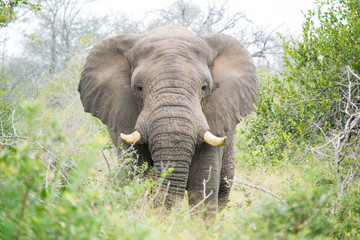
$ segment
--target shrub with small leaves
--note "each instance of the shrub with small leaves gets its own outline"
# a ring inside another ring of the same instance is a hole
[[[360,72],[360,43],[359,39],[360,33],[360,5],[358,0],[317,0],[315,10],[307,12],[301,41],[282,37],[285,52],[284,57],[284,63],[285,69],[283,73],[278,75],[260,74],[260,102],[257,108],[256,117],[248,119],[248,126],[250,130],[243,131],[247,139],[253,138],[249,146],[253,153],[266,161],[278,161],[284,159],[295,161],[300,157],[295,153],[304,152],[300,158],[305,155],[307,146],[313,146],[320,143],[324,140],[323,135],[328,135],[331,131],[344,128],[347,120],[346,109],[356,117],[360,110],[360,81],[358,77]],[[360,129],[360,121],[356,121],[356,128]],[[349,86],[351,86],[351,99],[349,99]],[[353,77],[349,78],[349,71],[353,73]],[[353,136],[359,140],[359,135]]]

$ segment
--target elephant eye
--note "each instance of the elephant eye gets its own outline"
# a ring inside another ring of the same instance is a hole
[[[137,91],[142,91],[143,89],[143,87],[142,86],[138,84],[135,88]]]
[[[201,91],[207,91],[208,90],[208,86],[207,85],[203,85],[201,89],[203,90]]]

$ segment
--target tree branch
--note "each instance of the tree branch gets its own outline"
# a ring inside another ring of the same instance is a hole
[[[240,181],[238,178],[235,178],[235,180],[228,180],[231,182],[243,185],[244,186],[248,186],[246,187],[252,188],[263,191],[264,192],[272,196],[280,201],[283,205],[288,206],[286,203],[286,201],[282,199],[277,195],[268,190],[265,189],[255,185],[248,183]]]

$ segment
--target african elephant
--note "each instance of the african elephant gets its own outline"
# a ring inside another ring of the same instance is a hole
[[[139,156],[138,165],[145,162],[154,167],[157,177],[169,167],[174,170],[166,176],[162,189],[167,191],[166,202],[168,206],[173,206],[179,199],[183,199],[186,189],[191,207],[208,196],[203,204],[209,212],[216,212],[226,206],[231,188],[226,179],[233,179],[235,170],[233,138],[236,126],[242,118],[254,110],[254,103],[258,102],[258,86],[255,66],[248,51],[236,38],[223,34],[214,34],[198,35],[184,27],[159,27],[146,34],[128,34],[107,38],[96,44],[87,57],[78,88],[85,111],[100,119],[107,126],[113,142],[118,147],[123,143],[127,146],[133,142]]]

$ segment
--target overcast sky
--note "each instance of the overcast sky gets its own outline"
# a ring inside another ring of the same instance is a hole
[[[302,13],[314,8],[314,0],[231,0],[227,0],[227,12],[232,13],[241,12],[245,13],[247,18],[255,23],[259,26],[268,27],[272,30],[276,29],[276,31],[283,33],[288,33],[294,35],[300,35],[301,31],[301,25],[304,20],[304,18]],[[100,0],[86,5],[86,8],[82,10],[83,14],[88,14],[103,15],[112,12],[121,12],[127,15],[132,20],[140,20],[144,17],[145,13],[153,10],[166,8],[176,1],[174,0]],[[9,54],[21,54],[21,48],[14,47],[22,37],[20,29],[16,30],[16,25],[7,30],[6,36],[8,41],[6,46]],[[190,0],[194,3],[206,9],[208,2],[215,2],[219,6],[226,0]],[[0,35],[4,35],[4,29],[1,30]],[[280,26],[282,28],[275,29]],[[2,37],[0,41],[4,41]]]
[[[314,4],[314,0],[236,0],[228,0],[228,12],[244,12],[249,19],[253,21],[258,25],[275,28],[282,25],[281,31],[287,31],[292,34],[301,32],[301,24],[304,20],[302,12],[313,8]],[[140,20],[146,12],[157,9],[165,8],[171,5],[175,0],[103,0],[88,6],[100,13],[105,13],[108,11],[121,11],[131,18]],[[224,2],[220,0],[193,0],[191,1],[203,7],[207,6],[208,2],[215,2],[218,4]]]

